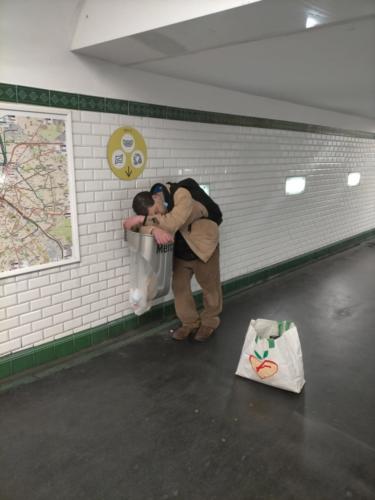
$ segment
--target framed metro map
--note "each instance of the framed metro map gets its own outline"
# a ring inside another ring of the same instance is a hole
[[[71,117],[69,112],[49,109],[45,113],[38,108],[19,105],[9,105],[0,103],[0,278],[79,261],[79,251],[72,146]]]

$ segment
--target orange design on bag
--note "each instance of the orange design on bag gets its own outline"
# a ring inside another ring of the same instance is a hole
[[[262,360],[263,361],[258,360],[254,355],[250,355],[249,360],[253,368],[259,377],[262,379],[268,378],[272,376],[277,373],[278,369],[278,365],[274,362],[270,360],[266,359]]]

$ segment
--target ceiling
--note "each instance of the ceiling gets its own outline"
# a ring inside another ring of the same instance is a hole
[[[375,119],[375,0],[262,0],[256,3],[248,4],[220,12],[124,36],[117,35],[112,39],[102,40],[74,48],[76,52],[106,60],[122,66],[134,67],[145,71],[206,84],[254,95],[272,98],[304,105]],[[319,24],[307,30],[306,20],[309,15]]]

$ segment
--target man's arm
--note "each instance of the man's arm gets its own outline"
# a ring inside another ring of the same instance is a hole
[[[143,224],[144,220],[145,217],[141,215],[136,215],[127,218],[123,220],[123,225],[124,229],[129,230],[134,230],[139,229],[139,227]]]
[[[164,230],[154,226],[152,226],[150,232],[158,244],[166,244],[173,243],[174,239],[172,235],[168,232]]]
[[[174,240],[172,235],[168,232],[158,227],[153,226],[142,226],[145,217],[141,215],[136,215],[128,218],[123,221],[123,225],[124,229],[129,230],[138,230],[142,229],[142,234],[149,234],[153,236],[155,240],[158,244],[165,244],[172,243]]]
[[[174,195],[174,206],[172,210],[166,214],[162,215],[160,214],[146,217],[145,225],[153,225],[170,233],[173,234],[181,228],[187,221],[191,215],[193,208],[193,200],[189,191],[184,188],[178,188]]]

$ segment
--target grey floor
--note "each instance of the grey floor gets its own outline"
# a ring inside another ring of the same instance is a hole
[[[374,367],[375,321],[375,241],[371,241],[248,290],[226,301],[220,328],[209,343],[173,342],[165,329],[139,334],[77,357],[52,369],[45,369],[10,387],[0,385],[0,500],[115,500],[182,499],[191,500],[330,499],[375,499],[375,371]],[[233,376],[250,318],[293,319],[298,326],[304,356],[306,385],[300,396]]]

